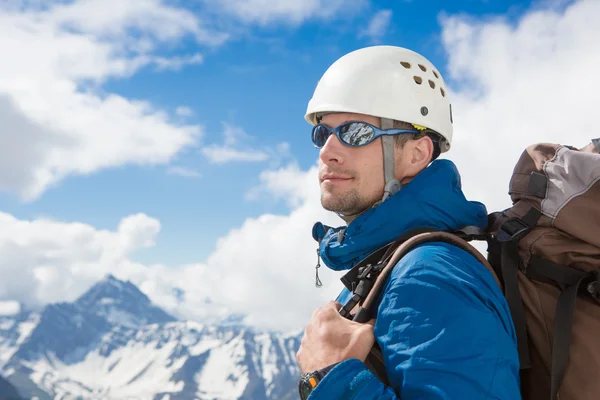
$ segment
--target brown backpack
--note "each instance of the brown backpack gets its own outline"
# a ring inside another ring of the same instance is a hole
[[[521,392],[524,400],[595,400],[600,398],[600,141],[595,138],[591,144],[582,149],[555,144],[536,144],[526,148],[515,167],[508,188],[514,206],[506,210],[490,214],[488,230],[484,233],[473,227],[467,227],[459,232],[441,232],[426,227],[406,233],[393,242],[376,251],[347,273],[341,280],[353,293],[353,298],[339,311],[343,316],[363,323],[376,316],[376,305],[385,281],[398,261],[417,245],[433,241],[445,241],[469,251],[489,269],[505,293],[517,333],[521,371]],[[380,350],[376,343],[365,363],[385,384],[389,383]],[[470,244],[470,240],[486,240],[488,244],[487,260]]]

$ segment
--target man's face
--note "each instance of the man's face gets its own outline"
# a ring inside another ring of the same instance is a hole
[[[384,186],[383,163],[383,151],[380,137],[367,145],[359,147],[351,147],[341,143],[335,135],[330,135],[324,147],[320,150],[319,171],[319,179],[321,191],[321,204],[325,209],[350,217],[349,220],[366,210],[382,198]],[[360,114],[338,113],[323,116],[321,123],[330,127],[336,127],[347,121],[362,121],[367,122],[380,128],[380,119],[375,117]]]

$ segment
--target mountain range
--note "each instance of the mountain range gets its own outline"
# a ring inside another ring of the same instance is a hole
[[[260,331],[236,322],[235,318],[219,324],[180,320],[155,305],[132,283],[119,280],[110,274],[73,302],[49,304],[40,311],[23,311],[17,315],[0,317],[0,399],[47,399],[182,400],[194,399],[251,400],[297,399],[297,381],[300,374],[295,357],[302,336],[268,331]]]

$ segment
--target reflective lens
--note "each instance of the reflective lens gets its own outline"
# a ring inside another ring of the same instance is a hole
[[[364,123],[351,123],[340,126],[340,135],[341,141],[349,145],[354,146],[359,146],[367,144],[374,139],[375,133],[373,127]]]
[[[322,125],[316,125],[313,129],[313,133],[312,137],[314,145],[319,148],[323,147],[327,140],[327,139],[331,133],[331,132],[326,126]]]
[[[333,129],[321,124],[318,125],[313,128],[313,141],[316,147],[320,148],[324,146],[329,136],[333,133],[335,133],[339,140],[343,143],[350,146],[361,146],[370,143],[375,137],[375,132],[374,127],[369,124],[362,122],[350,122],[341,125]]]

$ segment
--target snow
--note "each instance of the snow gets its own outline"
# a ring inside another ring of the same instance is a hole
[[[0,330],[6,331],[13,327],[16,321],[12,319],[6,319],[8,320],[4,320],[0,321]]]
[[[10,359],[17,350],[19,348],[15,346],[13,346],[9,343],[6,343],[9,341],[4,341],[0,342],[0,368],[4,368],[5,365]]]
[[[212,397],[224,400],[237,400],[242,394],[249,381],[246,369],[238,363],[245,353],[243,349],[243,341],[237,339],[222,347],[211,350],[210,355],[203,369],[197,374],[196,379],[199,385],[199,389],[197,393],[200,398],[208,397]]]
[[[16,322],[14,319],[8,319],[0,321],[0,369],[6,363],[18,348],[14,342],[16,341],[11,337],[11,329],[15,326]]]
[[[111,307],[106,311],[98,314],[102,315],[107,318],[108,321],[114,324],[120,325],[128,327],[135,327],[139,325],[137,318],[130,313],[113,307]]]
[[[19,324],[18,330],[20,335],[17,341],[17,345],[22,344],[29,336],[35,327],[38,325],[40,318],[39,314],[32,314],[29,319]]]
[[[198,355],[217,347],[221,345],[222,341],[218,339],[214,338],[209,338],[211,339],[206,339],[199,342],[193,346],[189,346],[190,354],[194,355]]]
[[[100,346],[88,350],[78,363],[70,365],[51,355],[35,362],[23,364],[34,370],[31,379],[57,398],[66,399],[70,396],[81,396],[87,399],[142,399],[153,398],[156,393],[167,392],[176,393],[184,389],[184,381],[174,382],[172,378],[184,365],[190,356],[207,355],[206,364],[195,375],[199,397],[237,400],[241,396],[249,383],[246,346],[243,331],[232,339],[218,339],[223,332],[215,329],[206,329],[201,325],[185,323],[173,323],[160,329],[156,326],[149,326],[134,330],[107,333],[101,343],[125,343],[105,357],[100,355]],[[273,342],[269,335],[259,335],[254,338],[254,347],[261,352],[252,355],[264,369],[263,372],[270,388],[277,371]],[[176,351],[184,342],[188,345],[186,353]],[[72,354],[69,359],[83,354]],[[127,335],[126,340],[118,336]]]
[[[267,395],[270,395],[273,389],[273,385],[272,385],[274,378],[279,371],[277,364],[276,350],[270,334],[264,334],[256,338],[257,342],[260,346],[260,353],[262,369],[262,374],[264,378],[267,389]]]
[[[30,335],[39,322],[39,314],[30,314],[28,319],[16,325],[16,321],[12,319],[4,320],[1,328],[0,329],[0,368],[4,368],[5,365],[16,352],[20,346]]]
[[[27,363],[35,371],[32,375],[32,380],[47,390],[55,392],[58,399],[64,397],[68,393],[92,399],[119,398],[144,399],[153,397],[155,393],[172,391],[177,392],[183,390],[183,382],[174,382],[170,381],[174,371],[182,366],[186,358],[177,359],[169,368],[167,365],[175,343],[169,343],[160,349],[156,348],[156,342],[145,343],[133,342],[113,352],[106,358],[99,355],[97,351],[91,351],[80,363],[68,365],[53,357],[46,360],[42,359],[34,363]],[[106,397],[108,394],[106,389],[110,387],[110,397]]]
[[[162,391],[179,391],[183,388],[183,384],[170,382],[173,372],[185,362],[185,358],[178,359],[171,367],[166,367],[176,343],[169,343],[158,350],[155,342],[146,343],[134,342],[115,351],[107,358],[102,357],[96,352],[92,352],[81,364],[65,370],[66,374],[77,380],[90,385],[109,386],[118,391],[119,395],[138,395],[144,397]]]

